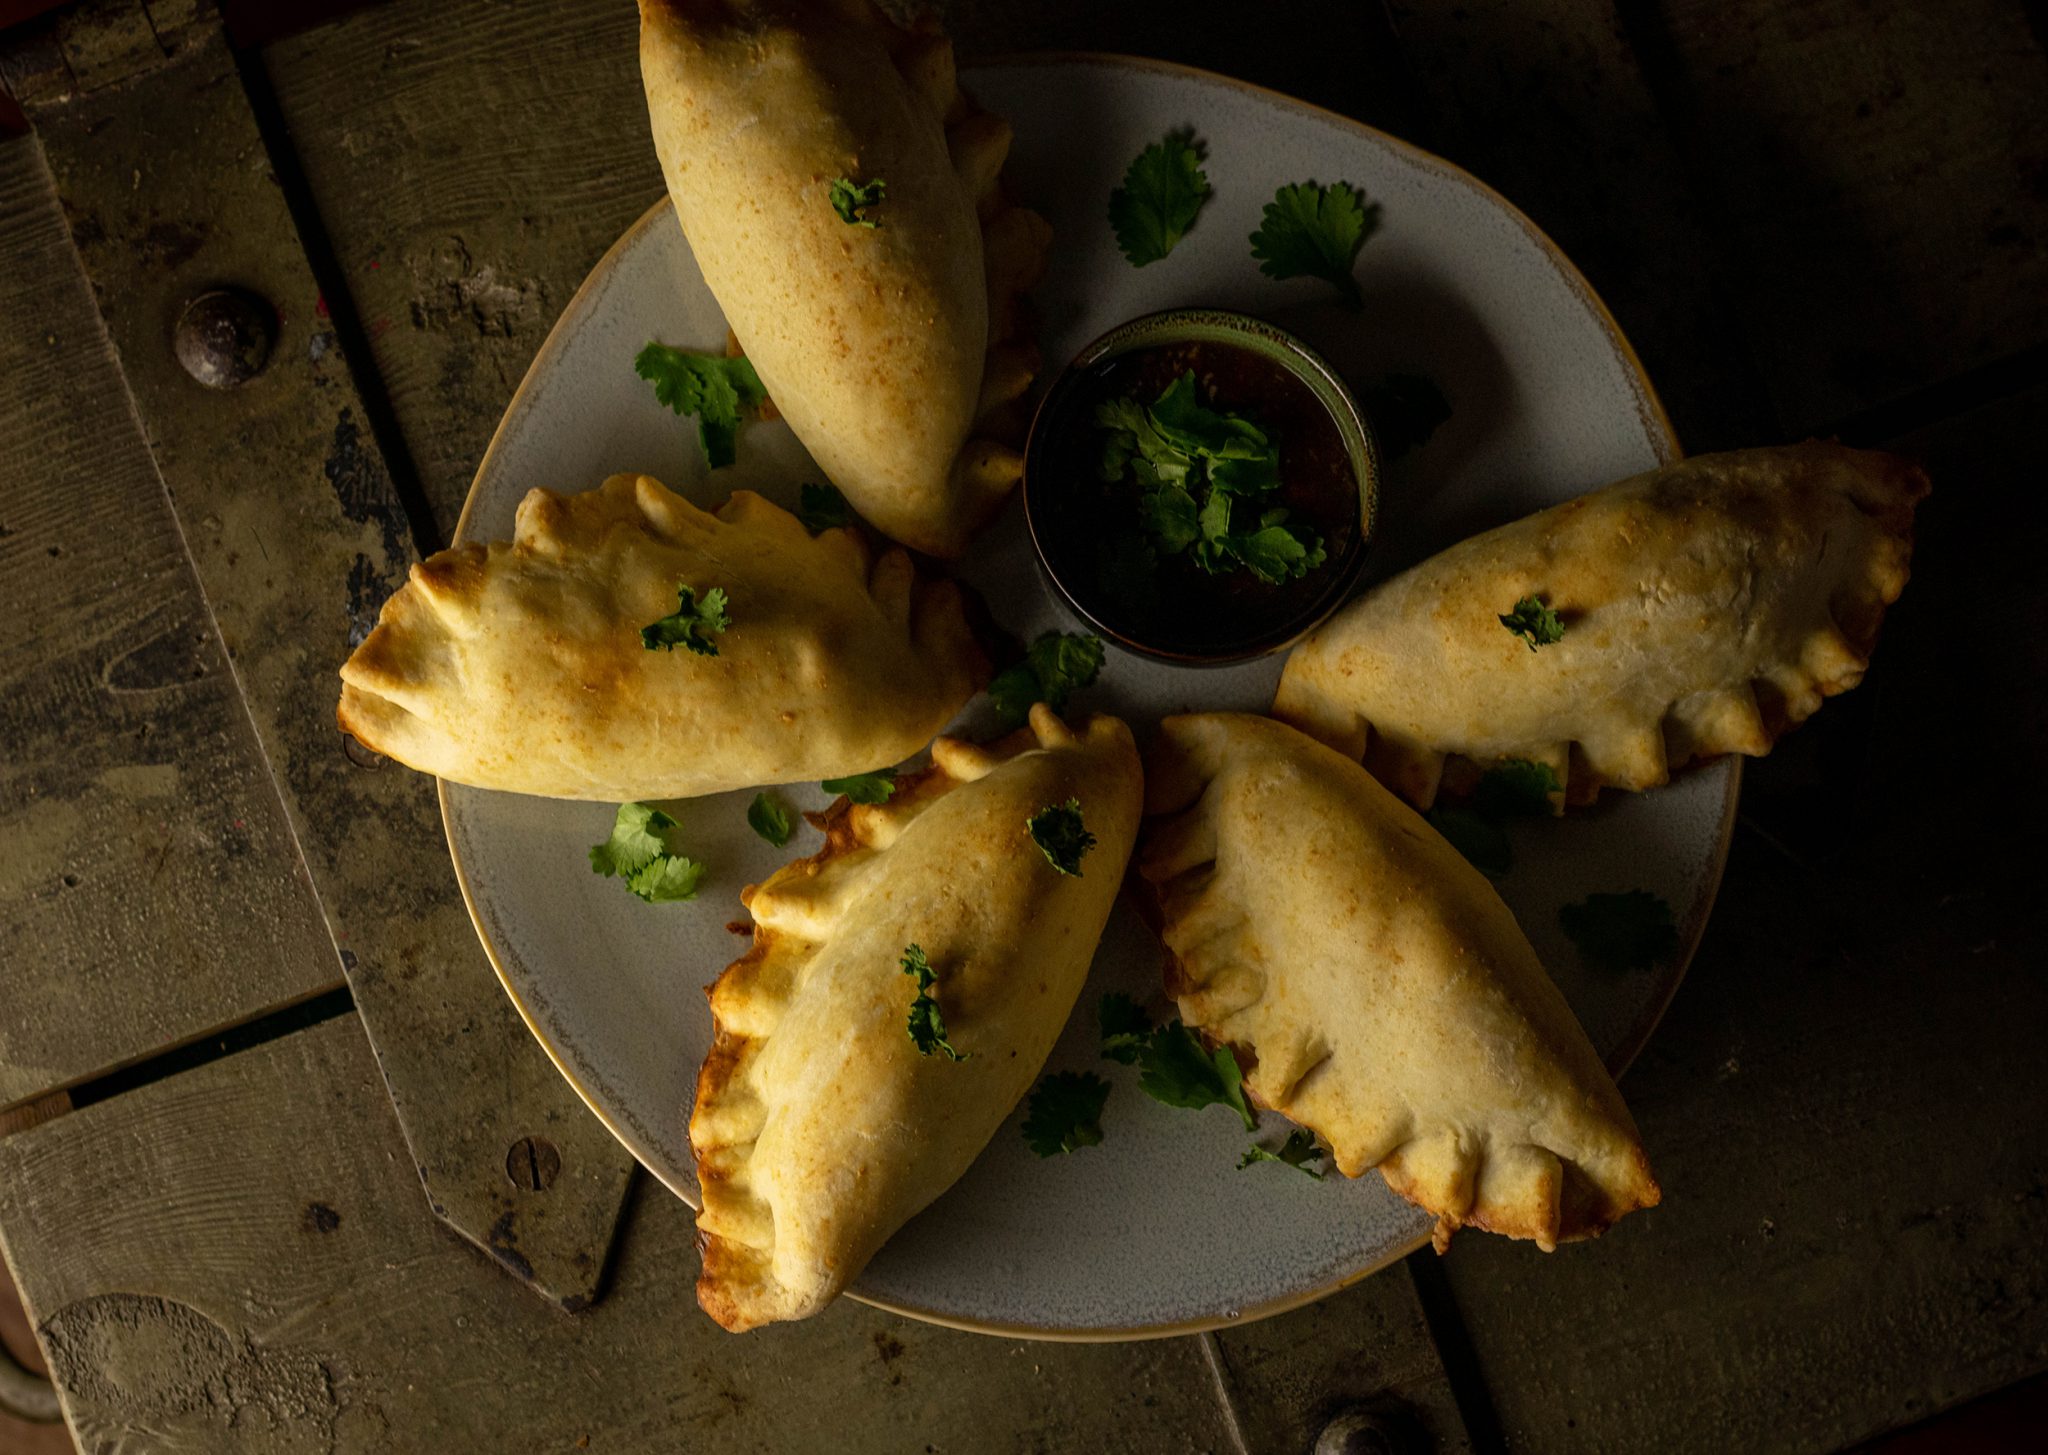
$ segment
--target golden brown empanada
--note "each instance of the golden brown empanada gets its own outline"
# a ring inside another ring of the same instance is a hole
[[[1390,1188],[1436,1216],[1438,1249],[1462,1225],[1534,1240],[1543,1248],[1597,1234],[1627,1213],[1660,1200],[1632,1122],[1610,1077],[1509,912],[1485,878],[1358,764],[1271,719],[1232,713],[1167,718],[1147,754],[1147,814],[1171,816],[1149,825],[1138,872],[1156,887],[1168,956],[1168,985],[1187,1024],[1235,1050],[1257,1099],[1317,1133],[1346,1177],[1378,1165]]]
[[[1432,804],[1448,754],[1486,765],[1512,757],[1549,764],[1572,802],[1590,802],[1601,788],[1650,789],[1687,762],[1731,752],[1761,756],[1783,732],[1862,679],[1884,612],[1908,581],[1913,508],[1929,487],[1922,471],[1894,456],[1819,443],[1701,456],[1635,477],[1465,541],[1376,586],[1310,635],[1288,658],[1273,713],[1355,758],[1415,805]],[[1499,621],[1529,596],[1556,610],[1565,629],[1561,641],[1535,649]]]
[[[957,585],[920,579],[904,551],[892,549],[876,561],[858,531],[840,527],[813,537],[793,515],[750,492],[737,492],[714,514],[699,509],[648,476],[614,475],[597,489],[565,498],[537,488],[519,506],[514,541],[455,547],[416,565],[343,669],[339,724],[369,747],[425,772],[475,786],[556,797],[612,801],[693,796],[747,786],[842,776],[888,766],[921,749],[987,679],[988,666],[967,625]],[[730,628],[709,637],[717,654],[645,646],[640,630],[677,610],[682,586],[700,598],[716,588],[727,593]]]
[[[891,1234],[960,1178],[1036,1077],[1078,996],[1130,854],[1142,802],[1141,769],[1129,730],[1115,718],[1091,717],[1072,732],[1042,703],[1027,728],[986,748],[940,738],[930,767],[879,806],[836,805],[824,818],[828,846],[748,891],[756,942],[709,990],[717,1037],[700,1075],[690,1131],[702,1191],[700,1304],[733,1331],[815,1314],[854,1278]],[[966,1059],[920,1054],[906,1027],[917,984],[899,964],[911,944],[926,953],[949,1041]],[[1055,868],[1027,831],[1028,818],[1072,799],[1096,841],[1073,877]]]
[[[882,531],[920,550],[953,557],[1019,478],[1021,457],[998,439],[1022,425],[1015,408],[1037,367],[1018,299],[1040,272],[1050,231],[1040,217],[1008,203],[997,179],[1011,143],[1008,124],[976,109],[957,87],[950,41],[933,30],[903,31],[866,0],[642,0],[641,64],[655,142],[678,216],[702,273],[782,416],[855,507]],[[830,201],[833,182],[881,182],[885,192],[860,223],[843,220]]]

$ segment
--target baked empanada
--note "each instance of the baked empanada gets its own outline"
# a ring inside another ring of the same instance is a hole
[[[1167,718],[1147,753],[1147,814],[1171,816],[1148,826],[1138,872],[1155,886],[1168,951],[1168,985],[1186,1023],[1237,1053],[1255,1097],[1321,1136],[1346,1177],[1377,1166],[1394,1191],[1435,1215],[1438,1249],[1460,1225],[1533,1240],[1543,1247],[1597,1234],[1627,1213],[1660,1200],[1634,1127],[1612,1080],[1513,918],[1483,875],[1358,764],[1274,720],[1235,713]]]
[[[793,515],[750,492],[737,492],[714,514],[699,509],[648,476],[615,475],[596,490],[565,497],[537,488],[519,505],[514,541],[457,546],[416,565],[343,669],[339,724],[366,745],[409,766],[466,784],[545,796],[610,801],[695,796],[747,786],[843,776],[887,766],[921,749],[987,680],[989,665],[972,637],[956,584],[921,580],[901,549],[874,558],[858,531],[840,527],[813,537]],[[646,645],[641,630],[678,611],[680,587],[699,599],[722,590],[730,626],[701,634],[712,651]]]
[[[1913,508],[1929,487],[1919,468],[1892,456],[1819,443],[1701,456],[1635,477],[1465,541],[1376,586],[1313,633],[1289,657],[1272,712],[1353,757],[1415,805],[1432,804],[1449,754],[1486,766],[1515,757],[1551,766],[1571,802],[1590,802],[1603,787],[1650,789],[1688,761],[1728,753],[1765,754],[1779,735],[1861,680],[1886,610],[1908,581]],[[1563,637],[1538,648],[1500,621],[1528,597],[1556,611]]]
[[[933,30],[901,30],[866,0],[642,0],[641,66],[656,147],[681,224],[703,275],[778,409],[823,469],[870,522],[899,541],[937,555],[956,556],[1017,480],[1022,460],[1002,439],[1022,427],[1016,406],[1038,366],[1018,297],[1040,273],[1050,230],[1034,213],[1009,205],[998,179],[1012,136],[1006,123],[977,109],[957,87],[950,41]],[[831,193],[837,182],[882,184],[882,197],[842,218]]]
[[[717,1037],[700,1075],[690,1131],[702,1193],[700,1304],[733,1331],[815,1314],[853,1279],[891,1234],[960,1178],[1032,1083],[1072,1009],[1116,894],[1135,836],[1143,788],[1131,732],[1117,719],[1095,716],[1071,731],[1042,703],[1027,728],[985,748],[939,738],[931,766],[879,806],[837,805],[825,815],[826,849],[785,867],[745,896],[755,920],[755,945],[710,988]],[[1026,827],[1033,815],[1073,800],[1095,842],[1072,876],[1055,867]],[[907,1027],[918,984],[900,963],[915,945],[931,967],[945,1034],[964,1059],[921,1054]]]

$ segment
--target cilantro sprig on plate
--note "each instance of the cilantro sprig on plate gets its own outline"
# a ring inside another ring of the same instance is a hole
[[[1110,1083],[1094,1073],[1060,1072],[1046,1075],[1029,1095],[1022,1132],[1031,1149],[1041,1158],[1070,1153],[1082,1147],[1098,1145],[1103,1141],[1101,1117],[1111,1090]]]
[[[1003,727],[1016,727],[1027,721],[1032,704],[1043,701],[1056,712],[1063,711],[1070,694],[1095,682],[1105,660],[1105,648],[1101,638],[1051,631],[1033,640],[1023,659],[996,675],[986,690]]]
[[[1276,585],[1320,567],[1327,557],[1321,535],[1289,522],[1289,512],[1268,502],[1280,484],[1278,448],[1261,428],[1243,416],[1208,408],[1200,402],[1194,374],[1189,370],[1173,380],[1150,406],[1128,397],[1107,400],[1097,407],[1096,422],[1105,430],[1100,475],[1106,483],[1134,479],[1140,491],[1139,516],[1150,546],[1158,557],[1187,553],[1197,566],[1212,575],[1246,568],[1264,582]]]
[[[694,898],[706,873],[706,866],[675,851],[672,840],[680,824],[668,813],[643,803],[629,803],[619,806],[610,835],[604,843],[592,846],[588,853],[592,870],[602,876],[623,878],[629,891],[647,903],[681,902]]]
[[[1510,819],[1552,815],[1562,786],[1550,765],[1526,759],[1506,759],[1487,771],[1464,803],[1437,802],[1426,814],[1427,821],[1475,867],[1494,879],[1504,876],[1512,866],[1512,850],[1504,825]]]
[[[694,353],[650,341],[635,358],[635,372],[652,384],[659,402],[680,415],[697,416],[699,439],[708,464],[715,469],[734,464],[738,429],[743,418],[757,411],[768,396],[752,364],[744,357]]]
[[[1649,969],[1678,951],[1679,938],[1671,905],[1646,890],[1637,889],[1615,893],[1594,893],[1581,901],[1560,907],[1559,923],[1583,957],[1598,969],[1617,974]]]
[[[787,804],[764,791],[756,794],[747,811],[747,823],[759,836],[775,847],[785,847],[795,830],[795,814]]]
[[[1190,129],[1183,129],[1145,148],[1130,164],[1121,186],[1111,193],[1108,216],[1120,250],[1132,265],[1140,268],[1165,258],[1191,227],[1198,212],[1213,191],[1200,164],[1204,150]]]
[[[828,483],[807,482],[800,486],[798,518],[814,536],[828,529],[850,524],[855,517],[850,504],[838,488]]]
[[[827,793],[845,795],[853,804],[876,805],[886,802],[896,790],[896,770],[892,768],[821,781],[820,787]]]
[[[1240,1171],[1262,1162],[1273,1162],[1288,1166],[1318,1180],[1323,1178],[1326,1171],[1311,1164],[1327,1158],[1328,1154],[1318,1145],[1314,1134],[1304,1128],[1295,1128],[1278,1149],[1270,1149],[1255,1143],[1250,1146],[1237,1164]]]
[[[1379,225],[1380,205],[1369,202],[1362,190],[1340,181],[1324,187],[1310,181],[1281,187],[1264,207],[1260,227],[1250,235],[1251,251],[1265,275],[1280,280],[1306,275],[1327,280],[1352,308],[1362,307],[1362,294],[1352,270],[1359,250]]]

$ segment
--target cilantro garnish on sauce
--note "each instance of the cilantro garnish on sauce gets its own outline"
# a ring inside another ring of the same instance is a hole
[[[678,610],[641,628],[642,645],[648,650],[672,650],[678,644],[699,655],[718,656],[718,647],[710,634],[723,632],[730,627],[726,593],[718,587],[705,592],[700,602],[691,586],[678,584]]]
[[[876,805],[887,801],[896,789],[896,769],[883,769],[872,772],[823,781],[820,786],[827,793],[842,794],[855,804]]]
[[[1189,553],[1194,563],[1212,575],[1244,568],[1273,586],[1321,566],[1327,558],[1322,537],[1302,527],[1288,525],[1289,511],[1265,503],[1280,484],[1278,447],[1249,419],[1202,405],[1192,370],[1174,379],[1149,407],[1131,398],[1111,398],[1097,407],[1096,422],[1106,430],[1099,476],[1107,483],[1134,477],[1140,489],[1140,521],[1158,555]]]
[[[850,225],[874,229],[881,223],[866,216],[867,209],[877,206],[883,199],[885,191],[885,181],[878,177],[864,184],[856,183],[845,176],[834,180],[829,186],[828,195],[831,206],[842,221]]]
[[[640,802],[620,805],[608,840],[588,850],[592,870],[602,876],[623,878],[630,892],[649,903],[684,902],[694,897],[707,870],[704,865],[672,851],[671,836],[679,827],[677,820],[665,812]]]
[[[1639,889],[1616,893],[1596,893],[1575,904],[1567,904],[1559,910],[1559,923],[1586,960],[1602,970],[1618,973],[1648,969],[1677,951],[1679,941],[1673,913],[1668,903],[1656,895]]]
[[[1094,683],[1106,656],[1101,638],[1052,631],[1043,634],[1030,645],[1024,658],[997,675],[986,690],[1004,727],[1015,727],[1027,721],[1032,704],[1043,701],[1056,712],[1063,710],[1071,693]]]
[[[1498,618],[1501,624],[1511,632],[1525,640],[1531,651],[1560,642],[1566,630],[1556,611],[1535,596],[1519,598],[1511,612]]]
[[[653,384],[658,401],[680,415],[697,416],[700,442],[708,464],[714,469],[731,465],[735,460],[738,427],[744,415],[756,411],[768,396],[753,366],[746,358],[688,352],[650,341],[635,358],[635,372]]]
[[[1027,820],[1027,830],[1049,863],[1062,874],[1074,877],[1081,877],[1080,860],[1097,842],[1095,836],[1086,830],[1078,800],[1071,797],[1065,804],[1045,807]]]
[[[1145,148],[1129,166],[1121,187],[1111,193],[1108,216],[1120,250],[1133,266],[1142,267],[1165,258],[1192,225],[1198,211],[1213,191],[1200,165],[1203,149],[1190,129],[1173,133]]]
[[[1320,1181],[1326,1172],[1310,1164],[1327,1158],[1327,1154],[1317,1144],[1314,1134],[1300,1127],[1290,1133],[1280,1148],[1274,1150],[1255,1144],[1250,1146],[1237,1165],[1240,1171],[1261,1162],[1274,1162],[1292,1167]]]
[[[1060,1072],[1045,1076],[1029,1096],[1022,1133],[1033,1151],[1042,1158],[1072,1152],[1081,1147],[1099,1145],[1103,1139],[1100,1118],[1111,1089],[1109,1082],[1092,1073]]]
[[[956,1063],[967,1059],[966,1053],[960,1052],[949,1042],[941,1008],[930,992],[937,979],[924,951],[918,944],[907,945],[900,961],[902,972],[916,977],[917,993],[910,1007],[907,1022],[908,1034],[921,1055],[929,1056],[942,1052]]]
[[[1264,274],[1277,280],[1309,275],[1330,282],[1352,307],[1362,306],[1362,295],[1352,270],[1358,252],[1379,223],[1380,207],[1367,201],[1363,191],[1341,181],[1326,187],[1311,182],[1282,186],[1263,210],[1261,225],[1250,235],[1251,249]]]
[[[795,817],[789,806],[765,792],[758,792],[747,810],[747,823],[757,834],[772,845],[779,847],[786,845],[795,830]]]
[[[851,507],[842,492],[831,484],[805,483],[800,488],[798,518],[814,536],[827,529],[850,524],[854,517]]]

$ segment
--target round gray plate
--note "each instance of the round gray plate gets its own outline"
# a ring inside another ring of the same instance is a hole
[[[1456,412],[1427,448],[1390,469],[1371,580],[1464,536],[1677,456],[1673,434],[1629,346],[1568,260],[1505,201],[1447,163],[1348,120],[1223,78],[1151,62],[1079,56],[1010,61],[968,73],[978,99],[1015,124],[1011,184],[1057,231],[1051,269],[1035,295],[1049,368],[1117,321],[1169,306],[1206,305],[1256,313],[1299,333],[1359,385],[1399,368],[1438,380]],[[1420,1245],[1430,1220],[1386,1191],[1378,1177],[1318,1182],[1271,1165],[1235,1170],[1246,1138],[1227,1111],[1174,1111],[1143,1096],[1131,1071],[1098,1061],[1094,1004],[1110,988],[1159,1005],[1159,947],[1127,906],[1118,907],[1051,1069],[1100,1068],[1114,1083],[1101,1147],[1042,1162],[1007,1125],[962,1181],[885,1248],[855,1286],[857,1297],[922,1318],[984,1331],[1055,1338],[1135,1337],[1188,1331],[1280,1311],[1329,1293]],[[606,836],[613,808],[443,786],[444,817],[456,867],[487,951],[537,1037],[601,1119],[677,1195],[696,1201],[686,1131],[695,1075],[712,1033],[702,988],[741,951],[739,890],[817,843],[810,830],[778,852],[746,827],[747,791],[679,807],[689,851],[713,867],[695,903],[650,908],[586,869],[585,849]],[[614,471],[646,471],[708,506],[742,485],[786,503],[819,471],[782,424],[747,425],[737,466],[709,478],[689,424],[662,410],[631,366],[647,340],[716,351],[726,328],[665,202],[629,229],[570,303],[519,389],[480,468],[458,534],[463,539],[509,538],[516,504],[531,487],[581,491]],[[1517,866],[1500,888],[1598,1046],[1617,1067],[1636,1053],[1677,986],[1685,956],[1659,975],[1616,979],[1585,972],[1556,926],[1557,906],[1593,891],[1646,887],[1675,906],[1689,958],[1719,881],[1740,775],[1733,762],[1710,766],[1650,795],[1615,795],[1591,813],[1514,829]],[[1276,186],[1309,179],[1354,182],[1384,209],[1357,269],[1367,306],[1347,312],[1323,282],[1263,278],[1246,244]],[[1168,131],[1192,124],[1204,140],[1214,195],[1171,257],[1138,271],[1117,254],[1104,208],[1131,157]],[[1101,681],[1074,705],[1124,715],[1142,735],[1171,711],[1266,708],[1280,660],[1202,672],[1112,653]],[[1072,627],[1038,577],[1015,501],[961,567],[1013,633]],[[827,801],[813,785],[786,794],[806,809]]]

